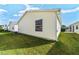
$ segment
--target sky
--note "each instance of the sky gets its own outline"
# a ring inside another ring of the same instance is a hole
[[[10,21],[16,21],[17,22],[19,20],[26,10],[36,10],[49,9],[60,9],[61,11],[60,15],[61,17],[62,24],[67,26],[77,21],[79,21],[79,16],[78,18],[79,12],[79,4],[0,4],[0,25],[9,24]]]

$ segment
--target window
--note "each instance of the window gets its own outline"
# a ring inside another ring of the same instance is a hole
[[[41,31],[42,33],[42,27],[43,23],[42,25],[42,19],[38,20],[36,20],[35,23],[35,31]]]
[[[74,25],[73,27],[73,33],[74,31]]]
[[[12,30],[14,30],[14,27],[12,27]]]
[[[76,29],[78,29],[78,25],[76,25]]]
[[[70,33],[72,30],[71,29],[71,25],[70,28]]]

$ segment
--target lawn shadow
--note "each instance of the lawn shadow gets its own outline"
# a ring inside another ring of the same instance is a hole
[[[68,47],[63,43],[60,41],[56,42],[53,46],[52,44],[52,48],[48,51],[47,55],[66,55],[70,54],[68,51]]]
[[[19,49],[22,48],[29,48],[38,46],[47,44],[52,43],[53,43],[53,41],[47,40],[40,38],[35,37],[27,35],[15,33],[10,33],[8,34],[0,35],[0,49],[1,51],[4,50]]]
[[[59,41],[57,41],[53,46],[52,44],[52,48],[48,51],[47,55],[79,55],[79,34],[73,33],[61,33],[59,37]]]
[[[56,44],[52,45],[52,48],[48,51],[47,55],[66,55],[71,53],[68,52],[68,48],[66,44],[62,42],[62,35],[64,34],[60,34],[59,37],[58,41],[54,43]]]

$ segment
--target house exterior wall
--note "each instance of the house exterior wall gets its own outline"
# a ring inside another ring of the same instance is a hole
[[[70,27],[69,27],[64,31],[66,32],[70,32]]]
[[[17,30],[18,32],[18,26],[17,28],[18,24],[17,26],[15,22],[11,22],[8,27],[8,31],[9,31],[15,32]]]
[[[38,37],[45,38],[49,40],[56,40],[57,36],[56,35],[56,28],[57,30],[56,23],[56,13],[54,12],[39,12],[41,11],[35,12],[30,12],[32,11],[28,12],[27,11],[26,15],[24,15],[20,22],[18,24],[18,30],[21,34],[22,33],[35,36]],[[43,20],[43,30],[44,31],[40,32],[35,31],[35,21],[41,19]]]
[[[79,23],[78,21],[77,23],[75,23],[69,26],[67,30],[65,31],[68,32],[74,32],[79,33]],[[76,28],[77,26],[78,28],[78,29]],[[70,30],[70,28],[71,28],[71,29]]]
[[[70,25],[66,30],[66,32],[75,32],[75,26],[74,25]]]
[[[59,23],[58,19],[58,17],[56,21],[57,21],[57,39],[61,31],[61,22],[60,24],[61,20]]]
[[[14,25],[14,31],[17,32],[18,32],[18,25],[16,25],[18,24]]]
[[[74,24],[74,32],[79,33],[79,23],[75,23],[77,24]],[[76,26],[78,26],[78,29],[76,29]]]

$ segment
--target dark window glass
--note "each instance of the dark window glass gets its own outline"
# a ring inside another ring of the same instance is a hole
[[[76,29],[78,29],[78,25],[76,25]]]
[[[14,27],[11,28],[14,30]]]
[[[73,33],[74,31],[74,25],[73,27]]]
[[[36,25],[42,25],[42,19],[40,20],[36,20]]]
[[[42,26],[36,26],[36,31],[42,31]]]
[[[38,20],[36,20],[35,23],[35,31],[42,31],[42,19]]]
[[[72,30],[71,29],[71,25],[70,28],[70,33]]]

